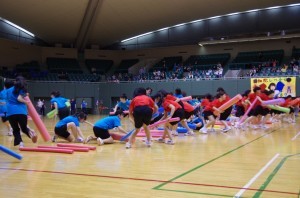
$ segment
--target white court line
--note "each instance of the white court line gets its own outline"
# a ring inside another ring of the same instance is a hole
[[[298,136],[300,135],[300,131],[290,140],[294,141],[297,137]]]
[[[265,166],[261,169],[260,170],[245,186],[233,197],[236,198],[237,198],[241,196],[251,185],[266,169],[275,161],[275,159],[279,157],[279,153],[277,153]]]

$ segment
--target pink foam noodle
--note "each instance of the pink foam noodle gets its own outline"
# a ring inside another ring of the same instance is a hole
[[[223,111],[227,109],[238,102],[238,101],[242,99],[242,96],[239,94],[237,95],[236,96],[232,98],[228,101],[222,105],[217,109],[219,109]],[[219,112],[217,111],[212,112],[216,115],[219,115]]]
[[[185,97],[179,99],[182,101],[187,101],[192,100],[192,96],[189,96]]]
[[[256,98],[249,107],[243,116],[239,121],[239,124],[241,124],[246,118],[248,114],[254,106],[258,99]]]
[[[122,111],[124,112],[122,113],[129,114],[129,110],[124,110],[126,111]],[[113,115],[115,114],[115,112],[111,112],[108,114]]]
[[[74,144],[70,144],[58,143],[57,146],[60,147],[66,147],[67,150],[68,147],[79,148],[87,148],[91,150],[96,150],[96,146],[87,146]]]
[[[67,147],[68,150],[71,150],[81,152],[88,152],[89,150],[89,148],[85,148],[73,147]],[[61,149],[66,149],[66,147],[62,147],[50,146],[44,146],[40,145],[42,146],[38,146],[38,148],[46,148]]]
[[[70,149],[63,149],[47,148],[36,148],[26,147],[22,147],[18,149],[21,151],[25,151],[40,152],[46,152],[59,153],[72,154],[74,151]]]
[[[45,126],[36,110],[29,97],[27,96],[24,98],[27,102],[28,112],[34,123],[40,133],[42,137],[45,142],[49,141],[51,138],[51,137],[48,132]]]

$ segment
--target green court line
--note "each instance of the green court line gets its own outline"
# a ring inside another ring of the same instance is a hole
[[[198,194],[205,195],[214,196],[227,197],[231,197],[231,198],[234,196],[230,195],[217,194],[209,193],[203,193],[199,192],[187,191],[177,190],[165,189],[159,188],[161,189],[155,189],[158,190],[168,191],[175,192],[187,193],[194,194]]]
[[[158,189],[160,188],[171,182],[188,174],[208,164],[231,153],[247,145],[264,137],[265,136],[270,134],[276,131],[278,129],[274,129],[274,130],[259,137],[251,141],[240,146],[225,153],[204,163],[197,166],[177,176],[163,183],[158,185],[151,189],[159,190]]]
[[[300,153],[296,153],[298,154],[289,155],[283,158],[280,162],[275,168],[271,174],[270,174],[266,180],[260,187],[258,191],[254,194],[253,198],[259,198],[263,192],[266,188],[277,173],[281,168],[288,158],[292,157],[296,155],[299,155]]]

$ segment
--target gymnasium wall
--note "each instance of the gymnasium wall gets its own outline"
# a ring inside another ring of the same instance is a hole
[[[32,82],[28,82],[29,86],[28,87],[31,99],[35,98],[39,98],[50,97],[51,91],[55,90],[59,90],[62,96],[68,98],[93,98],[94,104],[91,106],[95,106],[95,101],[99,99],[103,100],[105,106],[112,107],[116,104],[111,104],[111,97],[118,97],[123,93],[127,94],[128,98],[132,98],[133,90],[138,87],[151,87],[154,93],[161,89],[164,89],[168,91],[173,91],[177,88],[180,88],[184,91],[189,95],[197,96],[204,95],[207,93],[215,94],[218,87],[223,87],[230,96],[233,96],[239,93],[243,93],[245,90],[250,89],[250,79],[240,79],[238,80],[209,80],[177,82],[170,82],[136,83],[73,83],[69,82],[61,83]],[[300,78],[297,76],[296,88],[298,97],[300,94],[300,84]]]

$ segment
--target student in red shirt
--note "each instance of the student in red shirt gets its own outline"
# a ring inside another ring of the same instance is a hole
[[[292,97],[293,96],[289,95],[285,98],[285,102],[279,106],[284,107],[291,109],[289,110],[291,111],[287,114],[285,114],[286,118],[285,121],[289,122],[290,123],[295,123],[295,120],[294,107],[290,105],[291,100],[292,102]]]
[[[255,102],[257,103],[255,103],[250,111],[247,116],[249,117],[246,120],[239,125],[243,128],[247,123],[251,123],[256,117],[257,116],[255,111],[257,104],[258,106],[258,101]],[[257,97],[261,94],[261,88],[259,87],[254,87],[253,92],[254,93],[250,93],[248,98],[250,103],[250,105],[254,102]]]
[[[228,108],[222,113],[221,112],[219,119],[225,127],[226,128],[222,129],[225,133],[226,132],[228,131],[232,129],[231,128],[227,123],[227,119],[230,115],[232,111],[232,106]],[[220,86],[217,90],[218,93],[222,94],[223,99],[222,104],[222,105],[230,100],[230,97],[226,94],[225,90],[221,87]]]
[[[162,143],[171,144],[171,145],[175,144],[173,140],[172,133],[172,132],[176,133],[175,132],[177,128],[177,124],[184,119],[185,113],[184,115],[184,110],[181,105],[177,103],[174,99],[169,96],[171,95],[164,91],[160,91],[155,95],[155,99],[156,99],[160,98],[162,101],[162,106],[164,109],[164,115],[161,119],[161,120],[173,118],[178,117],[179,119],[179,121],[172,122],[168,122],[164,124],[164,132],[161,138],[158,139],[158,142]],[[165,141],[166,136],[170,137],[168,141]]]
[[[236,104],[236,111],[235,116],[240,118],[241,117],[245,114],[245,111],[249,105],[249,101],[248,99],[249,95],[251,92],[250,90],[246,90],[242,96],[244,97],[239,101]]]
[[[186,102],[182,102],[180,99],[169,93],[164,90],[160,90],[159,93],[162,96],[159,98],[166,100],[174,101],[178,103],[184,110],[184,114],[185,114],[184,118],[187,117],[189,118],[194,112],[194,107]],[[187,123],[186,120],[182,119],[184,120],[180,120],[180,124],[181,123],[183,127],[184,127],[189,131],[185,134],[188,135],[194,135],[194,134],[193,130],[189,128]],[[178,135],[178,132],[176,131],[177,125],[176,123],[176,126],[172,127],[172,128],[176,130],[172,130],[172,134],[174,135]]]
[[[270,111],[267,107],[263,107],[262,105],[262,101],[270,100],[273,99],[274,95],[274,91],[270,90],[270,91],[265,90],[264,94],[263,92],[262,94],[261,91],[260,87],[255,87],[253,91],[255,93],[251,93],[249,96],[249,99],[251,103],[254,102],[256,96],[257,100],[255,104],[252,109],[248,115],[249,117],[241,124],[242,126],[246,123],[250,122],[256,118],[257,118],[262,121],[259,127],[264,128],[268,128],[265,126],[265,122],[270,118]],[[256,125],[254,128],[258,128]],[[265,117],[262,119],[263,115]]]
[[[184,112],[185,116],[183,117],[186,119],[181,122],[183,124],[182,126],[186,128],[187,130],[188,128],[188,132],[184,134],[189,135],[194,135],[194,133],[192,129],[190,129],[188,125],[186,120],[188,120],[191,116],[195,114],[195,110],[193,106],[187,102],[182,102],[184,106]]]
[[[153,112],[155,113],[157,111],[157,107],[154,102],[150,97],[146,95],[146,89],[141,87],[134,90],[134,97],[130,104],[129,109],[129,115],[130,119],[134,121],[135,129],[135,130],[129,138],[129,140],[126,144],[126,148],[131,148],[131,147],[136,136],[140,130],[142,126],[144,130],[145,131],[147,140],[146,139],[146,144],[149,148],[151,146],[150,133],[148,126],[150,124]]]
[[[204,118],[205,120],[209,120],[208,123],[204,124],[204,126],[198,131],[205,134],[207,133],[207,129],[209,126],[213,126],[215,123],[215,119],[217,116],[212,112],[217,111],[220,113],[222,113],[224,112],[219,109],[218,109],[222,104],[222,103],[225,99],[225,94],[223,93],[218,93],[215,98],[212,102],[205,106],[205,108],[203,112]]]

